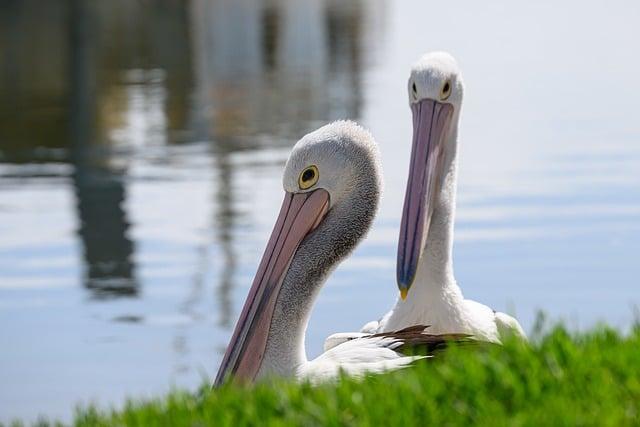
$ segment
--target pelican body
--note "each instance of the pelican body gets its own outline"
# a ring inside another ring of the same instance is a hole
[[[335,377],[341,370],[353,375],[399,368],[409,364],[422,356],[406,356],[397,351],[406,342],[404,334],[363,335],[346,340],[313,360],[307,360],[304,338],[313,303],[326,277],[339,262],[347,256],[368,231],[377,209],[382,182],[377,146],[369,133],[353,122],[342,121],[327,125],[303,137],[294,147],[285,167],[283,178],[285,194],[280,212],[239,319],[215,380],[217,386],[230,377],[246,383],[274,375],[316,380]],[[437,344],[444,338],[424,335],[424,340]],[[406,333],[415,335],[415,329]]]
[[[456,333],[469,334],[480,340],[499,343],[505,335],[514,334],[524,338],[525,334],[516,319],[472,300],[465,299],[454,277],[452,257],[458,162],[458,129],[464,90],[462,76],[453,56],[443,52],[435,52],[422,57],[413,65],[408,83],[409,97],[413,120],[413,138],[409,173],[402,216],[397,255],[397,283],[401,294],[395,305],[380,321],[368,322],[361,331],[370,333],[394,330],[416,324],[430,325],[431,333]],[[342,341],[333,336],[327,339],[325,349]]]
[[[458,164],[458,129],[464,91],[462,76],[454,58],[445,52],[435,52],[422,57],[412,68],[408,84],[410,104],[413,118],[413,137],[411,159],[398,245],[397,268],[397,281],[401,296],[392,310],[381,319],[377,329],[383,331],[395,329],[411,324],[429,324],[433,333],[465,333],[485,341],[498,342],[507,334],[526,336],[518,322],[512,317],[471,300],[465,299],[454,277],[452,255]]]

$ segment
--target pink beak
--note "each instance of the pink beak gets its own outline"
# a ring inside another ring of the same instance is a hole
[[[318,227],[329,209],[329,193],[323,189],[318,189],[311,192],[301,193],[286,193],[279,215],[264,253],[248,296],[216,377],[214,385],[219,386],[231,376],[238,380],[250,382],[254,380],[260,368],[265,353],[269,331],[276,301],[284,278],[297,249],[306,236]]]
[[[415,279],[419,260],[424,250],[437,193],[443,172],[444,156],[443,142],[449,129],[454,110],[451,104],[438,102],[432,99],[424,99],[411,105],[413,116],[413,137],[410,167],[403,212],[398,246],[397,261],[397,282],[402,298],[405,298]]]

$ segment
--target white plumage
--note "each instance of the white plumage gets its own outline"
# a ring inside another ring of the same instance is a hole
[[[215,381],[217,386],[231,376],[239,380],[251,381],[270,376],[288,376],[316,381],[335,377],[341,370],[350,375],[359,375],[404,367],[423,356],[408,357],[396,350],[408,340],[413,343],[423,339],[431,343],[444,342],[444,338],[423,334],[423,329],[380,336],[363,336],[337,343],[328,351],[311,361],[307,359],[304,341],[308,321],[315,298],[326,277],[340,261],[347,256],[368,231],[377,209],[382,181],[377,146],[369,133],[355,123],[342,121],[330,124],[302,138],[295,146],[287,162],[283,176],[285,196],[280,213]]]
[[[358,338],[351,334],[350,339],[343,342],[327,350],[316,358],[301,365],[298,369],[296,376],[301,379],[307,379],[313,382],[334,378],[339,375],[341,370],[346,374],[352,376],[360,376],[366,373],[376,373],[403,368],[408,366],[416,360],[432,356],[406,356],[394,350],[403,342],[390,337],[373,337],[363,334]]]
[[[378,321],[369,322],[362,329],[363,334],[397,330],[415,324],[430,325],[429,331],[434,334],[451,333],[469,334],[480,340],[498,343],[507,335],[512,334],[526,338],[523,330],[516,319],[506,314],[497,312],[480,303],[465,299],[454,277],[452,257],[453,231],[456,204],[458,126],[464,90],[461,73],[453,56],[443,52],[435,52],[424,56],[413,65],[408,83],[408,89],[414,127],[412,155],[398,250],[398,286],[406,298],[398,298],[393,308]],[[351,334],[337,334],[329,337],[325,344],[326,349],[343,341]]]

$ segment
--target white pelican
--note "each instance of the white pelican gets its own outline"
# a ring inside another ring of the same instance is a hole
[[[316,380],[336,376],[341,369],[350,374],[356,375],[366,372],[377,372],[406,366],[421,356],[406,356],[396,351],[405,344],[426,343],[430,349],[444,342],[445,337],[423,334],[424,326],[396,333],[354,336],[313,360],[307,360],[304,340],[311,309],[317,294],[330,271],[347,256],[368,231],[377,209],[382,181],[377,146],[369,133],[353,122],[342,121],[327,125],[303,137],[295,146],[286,164],[283,179],[285,195],[281,209],[243,309],[215,380],[217,386],[230,376],[246,382],[272,375],[287,376]]]
[[[452,259],[453,231],[456,201],[458,129],[464,89],[462,77],[455,59],[447,53],[435,52],[423,56],[413,65],[408,82],[409,100],[413,116],[413,139],[409,173],[399,238],[397,260],[397,283],[401,294],[393,308],[379,321],[370,322],[363,327],[362,332],[378,332],[396,330],[412,325],[430,325],[429,333],[456,333],[469,334],[480,340],[498,343],[507,333],[526,338],[524,332],[516,319],[506,314],[497,312],[482,304],[464,298],[454,277]],[[325,349],[344,341],[349,334],[335,334],[325,340]]]

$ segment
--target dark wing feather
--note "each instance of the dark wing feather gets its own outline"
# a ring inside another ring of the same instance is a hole
[[[369,336],[372,337],[384,337],[393,339],[391,346],[396,351],[408,352],[413,354],[426,352],[429,355],[445,348],[451,344],[477,344],[478,342],[473,339],[471,335],[463,334],[430,334],[426,332],[430,325],[414,325],[398,331],[378,333]]]

